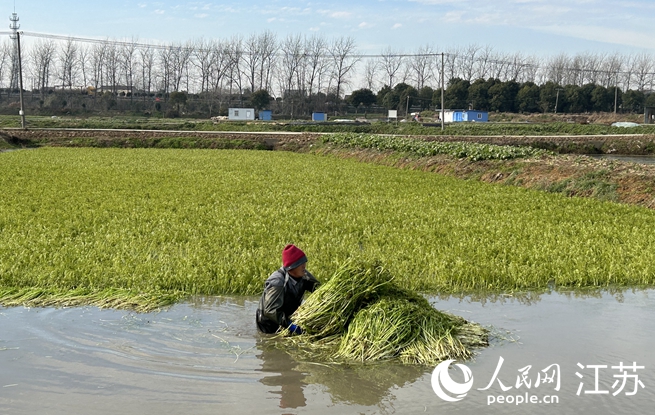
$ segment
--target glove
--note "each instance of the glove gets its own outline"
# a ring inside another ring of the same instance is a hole
[[[289,332],[293,335],[299,335],[303,333],[302,329],[298,326],[293,323],[291,323],[288,328]]]

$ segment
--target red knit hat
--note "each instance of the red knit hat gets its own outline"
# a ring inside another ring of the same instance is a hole
[[[288,244],[284,249],[282,253],[282,258],[283,266],[285,270],[289,270],[297,267],[308,261],[306,256],[305,256],[304,252],[292,244]]]

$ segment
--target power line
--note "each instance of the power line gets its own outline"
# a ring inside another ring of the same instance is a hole
[[[86,43],[136,47],[140,47],[164,50],[174,47],[180,47],[180,49],[205,51],[207,49],[186,46],[166,45],[147,43],[141,43],[133,41],[125,41],[105,39],[99,39],[60,35],[48,34],[33,32],[22,32],[24,36],[48,39],[70,41],[74,41]],[[432,57],[441,56],[441,53],[427,53],[425,54],[395,54],[391,55],[375,54],[353,54],[352,57],[357,58],[378,58],[390,56],[393,57]],[[10,34],[10,32],[4,32],[0,31],[0,34]],[[330,57],[330,55],[323,55],[320,57]],[[243,51],[238,52],[247,54],[249,52]],[[309,56],[308,54],[304,54],[303,57]]]
[[[191,51],[207,51],[208,49],[198,47],[179,44],[171,44],[167,45],[110,39],[102,39],[31,32],[22,31],[21,34],[25,36],[46,39],[116,46],[144,48],[159,50],[166,50],[173,49]],[[417,58],[421,57],[436,58],[443,56],[457,58],[461,56],[460,54],[451,52],[431,52],[424,53],[356,54],[350,55],[355,59],[403,58]],[[585,68],[567,67],[562,67],[561,70],[570,72],[600,74],[610,76],[628,75],[651,76],[655,76],[655,72],[643,72],[606,70]],[[474,58],[467,60],[472,63],[478,63],[482,62],[490,64],[526,68],[530,68],[538,70],[548,70],[549,67],[533,63],[519,62],[508,60],[491,59],[485,58]],[[8,35],[13,36],[18,28],[11,32],[5,31],[0,31],[0,35]],[[239,50],[237,53],[244,55],[251,54],[247,51]],[[330,58],[331,54],[321,55],[324,58]],[[308,57],[308,54],[303,54],[302,57]],[[284,55],[276,54],[277,58]]]

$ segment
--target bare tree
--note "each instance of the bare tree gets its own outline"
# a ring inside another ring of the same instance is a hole
[[[637,90],[644,92],[647,86],[651,85],[653,81],[653,62],[652,57],[645,53],[641,53],[635,57],[634,64],[634,78]]]
[[[260,62],[259,77],[259,89],[264,89],[271,92],[273,74],[276,68],[277,60],[278,43],[275,34],[270,31],[266,31],[259,36],[259,47],[262,58]]]
[[[420,47],[412,58],[409,65],[412,71],[412,78],[418,90],[422,89],[434,76],[434,65],[435,61],[434,59],[435,53],[431,46],[426,45]]]
[[[320,92],[322,82],[326,74],[329,64],[328,60],[326,56],[328,52],[328,43],[324,38],[317,35],[315,35],[306,40],[306,57],[305,62],[307,67],[306,74],[306,88],[310,96],[316,92]]]
[[[107,52],[107,42],[93,44],[91,51],[90,62],[92,70],[92,74],[93,84],[96,96],[99,88],[103,85],[104,81],[104,70]]]
[[[108,42],[106,47],[105,64],[104,68],[105,70],[105,81],[109,83],[109,85],[105,85],[111,88],[111,90],[114,94],[117,93],[117,89],[118,85],[121,66],[121,59],[117,44],[114,42]],[[101,89],[103,86],[101,84]]]
[[[128,42],[122,44],[120,51],[121,67],[123,78],[128,89],[131,93],[130,96],[132,101],[135,83],[134,81],[136,70],[136,63],[137,41],[133,38],[132,41]]]
[[[89,86],[89,79],[91,67],[90,66],[90,57],[91,53],[89,47],[84,45],[80,45],[77,56],[77,61],[76,63],[80,71],[82,79],[81,80],[82,88],[85,89]]]
[[[43,41],[39,40],[32,49],[31,58],[32,68],[34,72],[35,89],[40,90],[41,99],[44,99],[45,89],[49,86],[51,75],[51,71],[54,64],[54,60],[56,51],[56,43],[51,40],[47,40]]]
[[[495,60],[495,53],[492,46],[487,45],[479,51],[478,56],[475,62],[475,73],[474,78],[476,79],[480,78],[485,79],[489,76],[490,70],[490,61]]]
[[[498,79],[502,79],[506,76],[509,56],[502,53],[496,52],[488,62],[488,70],[490,78]]]
[[[242,98],[243,89],[242,85],[243,81],[242,63],[244,54],[243,49],[243,39],[239,36],[234,36],[226,45],[224,50],[227,58],[227,69],[225,73],[229,81],[229,91],[231,95],[235,85],[239,93],[240,98]]]
[[[391,47],[387,47],[381,54],[379,64],[382,69],[386,73],[388,81],[388,86],[393,88],[396,84],[394,82],[397,74],[398,74],[402,67],[404,62],[404,58],[401,53],[397,51],[392,49]]]
[[[601,69],[603,62],[606,56],[602,54],[592,53],[583,54],[584,69],[584,73],[583,84],[587,84],[590,83],[594,84],[598,84],[601,77]]]
[[[280,44],[280,51],[281,55],[279,67],[279,73],[281,92],[282,97],[289,94],[294,90],[298,90],[301,94],[304,88],[303,75],[303,63],[305,56],[305,43],[300,35],[290,35]]]
[[[11,69],[11,64],[12,50],[14,47],[11,41],[4,41],[0,43],[0,88],[3,88],[3,83],[7,75],[7,71]]]
[[[633,80],[633,76],[636,72],[637,60],[635,56],[628,56],[623,67],[621,81],[623,85],[625,91],[629,90]]]
[[[446,83],[455,78],[458,77],[458,68],[457,64],[459,59],[459,49],[451,49],[445,53],[444,66],[444,75]]]
[[[280,93],[287,111],[293,115],[295,107],[300,112],[304,108],[305,98],[305,73],[307,69],[305,65],[306,54],[305,43],[301,35],[288,35],[280,45],[280,57],[278,67],[278,80],[280,89]]]
[[[462,79],[469,81],[469,82],[477,78],[478,78],[476,62],[479,54],[482,50],[480,46],[476,44],[471,44],[464,49],[460,55],[461,64],[461,75]]]
[[[176,44],[172,45],[171,50],[172,53],[171,58],[171,84],[173,91],[180,91],[183,79],[188,72],[188,68],[191,55],[193,51],[193,46],[190,42],[184,45]],[[187,80],[188,82],[188,75]]]
[[[378,83],[376,79],[379,69],[379,64],[377,60],[373,59],[368,59],[364,68],[365,72],[366,87],[372,91],[376,91]]]
[[[138,51],[140,64],[139,65],[141,72],[141,89],[148,95],[150,95],[152,86],[153,86],[155,79],[155,53],[153,48],[149,46],[141,47]],[[145,94],[144,99],[145,101]]]
[[[350,75],[360,58],[355,55],[356,49],[356,45],[354,39],[351,37],[341,37],[333,41],[329,49],[329,53],[332,59],[332,77],[336,85],[336,95],[337,103],[340,98],[340,94],[343,86],[348,84]]]
[[[570,60],[570,64],[568,68],[568,75],[565,81],[566,85],[571,85],[582,86],[584,83],[584,77],[585,63],[584,58],[581,54],[577,54]]]
[[[563,85],[568,78],[569,58],[567,55],[562,53],[550,59],[547,64],[547,80],[551,81],[558,85]]]
[[[520,82],[523,73],[525,68],[526,62],[525,64],[526,59],[521,52],[517,52],[513,54],[512,53],[509,64],[507,66],[507,74],[505,80],[511,80],[516,82]]]
[[[205,92],[210,90],[210,76],[216,62],[216,49],[213,45],[213,41],[207,41],[200,39],[194,45],[192,64],[195,65],[200,75],[200,92]]]
[[[75,64],[77,59],[78,47],[70,37],[60,48],[57,55],[59,66],[58,80],[61,81],[62,90],[64,88],[72,89],[73,81],[77,67]]]
[[[164,48],[159,50],[158,54],[158,58],[161,72],[161,85],[159,88],[164,94],[168,94],[170,90],[173,77],[174,67],[173,61],[174,47],[175,46],[169,45]]]
[[[261,80],[258,81],[259,70],[262,66],[261,63],[264,58],[261,48],[260,37],[255,34],[251,34],[249,38],[244,41],[244,48],[245,52],[243,56],[244,72],[247,78],[247,81],[250,86],[250,91],[255,92],[257,84],[261,85]]]
[[[541,63],[538,57],[532,56],[527,56],[524,61],[523,73],[521,81],[526,82],[540,83],[539,76],[539,72]]]
[[[211,46],[213,51],[212,52],[215,58],[215,62],[209,75],[209,81],[211,89],[215,92],[219,92],[222,87],[223,81],[230,65],[230,57],[227,51],[227,45],[223,42],[213,42]]]
[[[602,73],[603,77],[601,81],[604,86],[608,88],[618,86],[619,82],[619,74],[622,70],[625,58],[616,52],[615,54],[607,57],[604,61],[602,69]]]

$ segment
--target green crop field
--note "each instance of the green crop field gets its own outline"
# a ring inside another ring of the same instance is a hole
[[[560,287],[648,286],[655,283],[655,212],[647,209],[488,184],[322,156],[282,152],[221,150],[95,149],[44,148],[0,153],[0,304],[48,304],[60,297],[62,304],[90,303],[107,306],[138,308],[165,304],[191,294],[258,294],[266,277],[281,264],[280,251],[287,242],[299,245],[309,256],[309,269],[320,279],[326,279],[346,260],[353,257],[382,261],[402,287],[435,293],[507,292],[545,289],[550,280]]]

